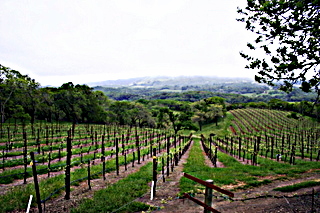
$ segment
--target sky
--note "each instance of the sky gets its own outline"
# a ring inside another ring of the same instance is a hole
[[[255,36],[246,30],[244,24],[235,20],[240,17],[237,13],[237,7],[245,8],[246,0],[173,0],[51,0],[0,0],[0,64],[28,75],[44,86],[48,85],[59,86],[67,82],[79,84],[136,77],[155,76],[193,76],[197,75],[227,77],[253,77],[255,72],[245,69],[246,62],[238,53],[247,50],[246,43],[252,41]]]

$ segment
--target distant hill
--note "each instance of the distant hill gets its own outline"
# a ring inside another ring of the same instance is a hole
[[[233,78],[205,76],[181,76],[175,77],[161,76],[156,77],[149,77],[131,78],[127,79],[109,80],[98,82],[92,82],[87,84],[93,87],[97,86],[108,87],[148,87],[159,88],[165,86],[173,86],[177,85],[178,86],[201,85],[208,85],[219,84],[224,83],[222,84],[230,83],[253,82],[253,80],[248,78]]]
[[[97,90],[104,92],[110,99],[117,100],[125,100],[132,101],[142,99],[168,99],[186,101],[196,101],[205,98],[216,96],[224,97],[230,103],[240,103],[264,101],[268,101],[275,98],[291,102],[304,100],[311,101],[315,99],[316,94],[310,93],[304,93],[299,89],[297,88],[289,94],[279,91],[277,87],[271,87],[263,84],[259,84],[248,78],[233,78],[205,76],[182,76],[176,77],[161,76],[157,77],[147,77],[124,79],[95,82],[87,84]]]
[[[92,82],[86,84],[89,86],[102,86],[111,87],[124,86],[128,86],[132,84],[137,81],[139,81],[143,78],[132,78],[128,79],[121,79],[113,80],[109,80],[98,82]]]

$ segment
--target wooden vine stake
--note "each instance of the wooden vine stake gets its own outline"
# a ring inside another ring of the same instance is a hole
[[[215,149],[214,160],[214,166],[217,167],[217,154],[218,148],[216,145]],[[239,157],[240,159],[240,156]]]
[[[211,188],[207,186],[206,185],[205,192],[205,204],[210,207],[212,207],[212,202],[213,192],[212,188]],[[212,184],[213,184],[213,180],[206,180],[207,183]],[[209,213],[212,211],[205,209],[204,208],[204,213]]]
[[[138,164],[142,163],[140,161],[140,148],[139,141],[139,137],[137,134],[136,139],[136,144],[137,152]]]
[[[4,172],[5,168],[5,151],[3,148],[2,153],[2,157],[3,155],[2,160],[2,168]]]
[[[167,140],[167,157],[166,161],[167,165],[166,164],[167,168],[166,167],[167,170],[167,176],[169,176],[169,170],[170,172],[169,167],[169,161],[170,147],[170,137],[168,137]]]
[[[90,159],[88,162],[88,171],[87,169],[88,173],[88,185],[90,191],[91,189],[91,184],[90,183],[91,179],[90,175],[91,177],[90,170]]]
[[[116,174],[119,175],[119,151],[118,138],[116,138],[116,145],[115,143],[116,147]]]
[[[165,181],[164,169],[165,161],[164,163],[164,158],[160,159],[162,160],[162,168],[161,166],[162,170],[162,177],[164,183]]]
[[[124,154],[124,161],[125,171],[127,171],[127,160],[126,151]]]
[[[51,152],[49,152],[48,159],[48,169],[47,167],[48,171],[48,177],[50,177],[51,165]]]
[[[49,141],[49,130],[47,125],[46,128],[46,137],[45,135],[46,139],[46,145],[48,145]]]
[[[151,192],[153,196],[151,197],[155,197],[156,195],[156,191],[157,175],[157,161],[156,152],[156,148],[153,148],[153,179],[152,184],[153,182],[152,187],[152,192]]]
[[[124,134],[122,134],[122,140],[121,138],[122,146],[122,155],[126,154],[125,153],[125,143]]]
[[[65,180],[66,192],[65,199],[68,200],[70,199],[70,167],[72,152],[72,141],[70,131],[69,132],[69,136],[67,138],[67,154],[66,165],[65,176]]]
[[[42,213],[42,209],[41,202],[39,186],[37,177],[36,164],[34,154],[34,152],[30,152],[32,168],[34,180],[34,184],[36,193],[36,196],[38,208],[38,212],[41,213]]]
[[[103,165],[103,172],[102,170],[103,174],[103,179],[106,180],[105,173],[105,149],[104,142],[105,136],[103,133],[102,138],[102,143],[101,152],[102,156],[101,158]]]
[[[24,145],[24,184],[28,183],[27,182],[26,180],[27,178],[27,135],[24,129],[23,133]]]
[[[135,157],[135,152],[133,150],[133,153],[131,154],[133,154],[132,167],[134,167]]]
[[[7,131],[8,135],[8,141],[6,143],[6,147],[7,151],[10,150],[11,150],[11,139],[10,132],[10,128],[8,125],[7,129],[8,133]]]
[[[239,148],[238,152],[239,160],[241,157],[241,137],[239,137],[238,140],[238,148],[239,146],[238,150]]]

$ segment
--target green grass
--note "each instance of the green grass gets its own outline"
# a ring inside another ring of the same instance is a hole
[[[284,174],[288,177],[296,177],[305,172],[311,169],[320,168],[320,162],[314,162],[299,160],[297,160],[295,165],[289,165],[291,164],[277,162],[272,160],[258,157],[258,162],[259,166],[244,165],[239,162],[233,157],[221,152],[218,152],[218,160],[224,164],[225,168],[212,168],[206,165],[204,159],[205,161],[198,139],[195,139],[195,142],[190,151],[189,157],[184,167],[184,172],[203,180],[211,179],[214,180],[214,184],[220,186],[233,184],[236,185],[240,183],[245,184],[240,187],[234,187],[238,189],[243,189],[255,187],[271,183],[272,181],[267,179],[263,180],[259,180],[261,177],[282,175]],[[180,181],[180,187],[181,193],[188,192],[195,192],[203,187],[193,181],[183,177]]]
[[[116,183],[106,188],[107,189],[100,190],[94,193],[94,197],[91,199],[86,199],[80,204],[78,208],[72,210],[72,212],[111,212],[116,210],[126,204],[141,196],[150,190],[148,184],[152,179],[152,163],[149,163],[144,166],[137,172],[132,174],[125,178],[120,180]],[[136,202],[133,202],[122,209],[118,212],[130,212],[146,210],[150,207],[148,205]]]
[[[302,182],[295,184],[282,187],[279,187],[272,189],[276,191],[287,192],[292,192],[302,188],[312,187],[314,186],[318,186],[320,185],[320,181],[304,181],[306,182]]]

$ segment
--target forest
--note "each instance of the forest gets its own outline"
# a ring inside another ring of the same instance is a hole
[[[164,86],[150,88],[118,87],[114,88],[98,87],[93,88],[86,85],[75,85],[71,82],[65,83],[59,87],[41,87],[39,83],[27,75],[22,75],[20,72],[1,65],[0,70],[0,103],[1,125],[6,122],[20,122],[24,125],[29,124],[33,125],[35,121],[60,122],[112,124],[159,128],[172,128],[176,133],[183,129],[192,130],[201,130],[203,124],[216,123],[223,118],[228,110],[247,107],[256,108],[285,110],[313,117],[318,119],[320,115],[320,105],[312,102],[313,94],[306,94],[297,89],[290,93],[286,97],[296,97],[297,101],[280,99],[275,89],[271,91],[267,86],[259,86],[246,82],[242,85],[238,82],[234,84],[214,84],[210,87],[206,85],[187,85],[181,86],[181,92],[163,91]],[[214,87],[218,88],[229,88],[224,92],[212,92]],[[263,96],[253,96],[253,94],[266,93],[267,98]],[[232,91],[244,91],[242,95]],[[171,89],[170,83],[166,88]],[[247,95],[249,90],[252,95]],[[303,97],[309,98],[307,101]]]

